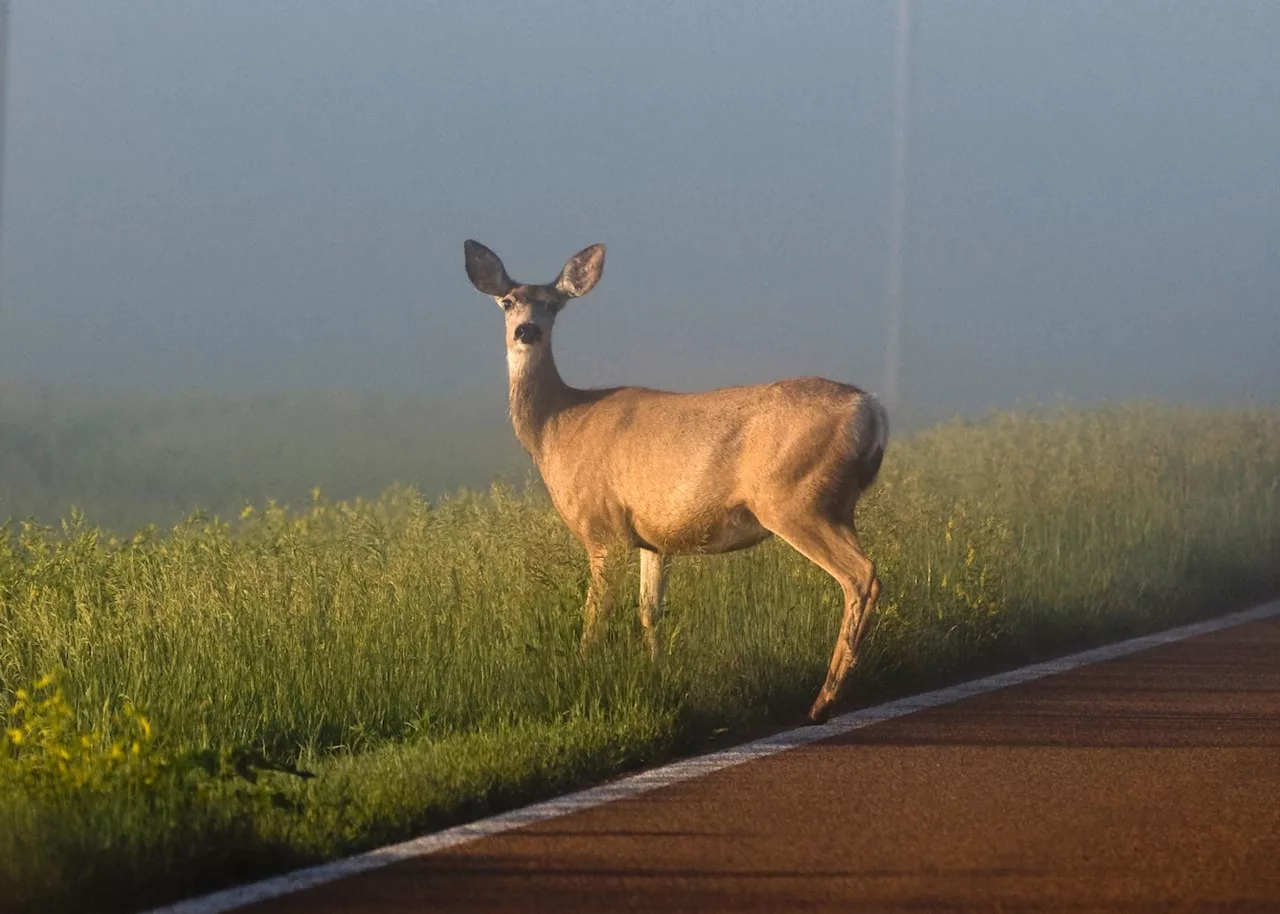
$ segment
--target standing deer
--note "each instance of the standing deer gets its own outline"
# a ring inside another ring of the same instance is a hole
[[[724,553],[754,546],[775,533],[837,580],[844,593],[843,620],[824,684],[808,715],[817,724],[827,718],[866,634],[880,589],[874,566],[859,542],[854,523],[856,499],[875,481],[887,442],[888,423],[885,411],[872,394],[822,378],[800,378],[759,385],[683,394],[635,387],[589,390],[570,388],[559,376],[552,354],[551,335],[555,319],[569,299],[586,295],[602,278],[605,245],[592,245],[571,258],[551,285],[519,284],[510,279],[498,255],[471,239],[464,246],[467,277],[481,293],[495,298],[505,313],[510,412],[516,436],[534,460],[558,512],[588,552],[591,578],[584,607],[583,650],[591,645],[612,605],[611,558],[632,547],[641,550],[640,613],[650,651],[655,655],[670,555]]]

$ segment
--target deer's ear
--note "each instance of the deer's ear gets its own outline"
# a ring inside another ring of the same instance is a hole
[[[605,245],[595,244],[581,251],[567,262],[555,284],[556,289],[570,298],[580,297],[590,291],[599,281],[603,272],[605,257]]]
[[[473,285],[481,292],[489,296],[498,297],[505,295],[512,290],[514,284],[508,276],[499,257],[482,244],[473,240],[465,240],[464,247],[466,272]]]

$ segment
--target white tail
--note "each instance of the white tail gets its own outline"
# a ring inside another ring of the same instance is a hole
[[[860,545],[854,523],[856,501],[875,479],[886,447],[889,420],[876,398],[854,387],[819,378],[797,378],[768,384],[692,393],[677,393],[631,387],[582,391],[564,384],[553,361],[551,336],[555,318],[569,300],[589,293],[603,273],[605,246],[593,245],[570,259],[553,284],[515,284],[493,251],[470,239],[464,244],[467,275],[479,291],[495,298],[505,312],[511,418],[518,438],[533,458],[559,513],[587,551],[592,575],[584,610],[583,649],[592,643],[612,603],[611,558],[633,547],[641,550],[641,616],[650,648],[655,655],[669,555],[722,552],[752,547],[775,533],[836,579],[845,594],[843,620],[824,685],[809,713],[813,721],[825,721],[865,637],[880,589],[874,566]]]

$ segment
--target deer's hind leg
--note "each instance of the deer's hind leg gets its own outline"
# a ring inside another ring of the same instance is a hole
[[[824,684],[809,713],[810,719],[817,724],[825,721],[839,696],[846,677],[856,662],[859,646],[867,634],[880,588],[874,564],[863,549],[856,532],[850,511],[849,521],[833,520],[820,513],[797,514],[776,520],[769,528],[833,577],[841,587],[845,599],[841,625]]]
[[[640,549],[640,582],[639,605],[641,622],[644,628],[646,640],[651,657],[656,659],[659,652],[659,642],[656,628],[662,617],[664,610],[663,604],[669,568],[669,564],[666,558],[658,553],[647,549]]]

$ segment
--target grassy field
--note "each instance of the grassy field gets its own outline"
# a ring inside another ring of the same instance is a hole
[[[821,681],[839,620],[838,588],[823,574],[776,540],[744,554],[676,562],[663,632],[669,648],[657,665],[649,661],[634,613],[635,568],[601,649],[583,660],[577,653],[586,561],[541,493],[497,489],[430,502],[399,488],[370,503],[331,503],[319,497],[292,510],[264,505],[228,523],[196,516],[169,532],[116,538],[73,517],[56,530],[15,526],[0,544],[0,702],[10,710],[0,751],[0,905],[35,910],[128,909],[404,837],[803,715]],[[879,618],[849,689],[854,704],[1177,622],[1280,592],[1280,415],[1273,411],[1207,411],[1144,405],[1046,414],[1000,414],[978,424],[953,424],[894,441],[877,488],[863,502],[860,525],[885,585]]]

